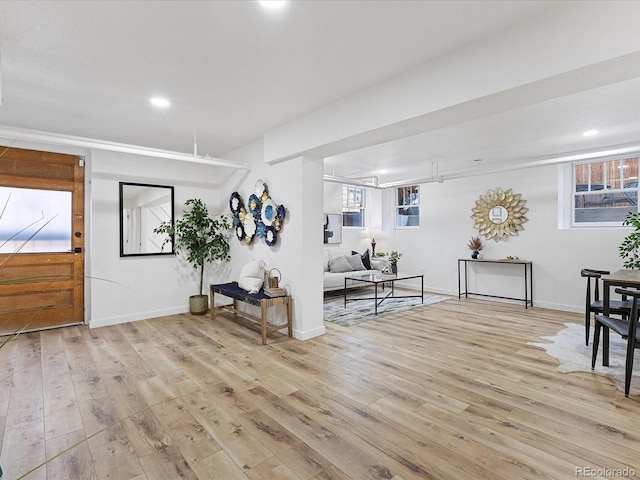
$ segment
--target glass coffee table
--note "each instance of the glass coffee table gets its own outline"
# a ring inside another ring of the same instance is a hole
[[[344,297],[345,309],[348,301],[352,301],[375,300],[375,306],[374,311],[376,316],[378,312],[378,306],[384,301],[388,299],[409,298],[421,298],[421,303],[424,303],[424,276],[421,274],[392,274],[370,273],[364,274],[356,274],[345,276]],[[420,295],[407,295],[395,296],[395,282],[412,279],[420,277],[421,283]],[[348,281],[356,282],[360,282],[374,286],[374,297],[359,297],[348,298]],[[387,285],[390,287],[388,293],[384,294],[384,290]],[[380,293],[378,286],[382,287]]]

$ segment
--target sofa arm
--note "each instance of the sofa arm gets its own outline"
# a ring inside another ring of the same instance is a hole
[[[384,258],[371,258],[370,261],[372,268],[376,270],[383,271],[387,266],[390,270],[391,268],[391,264],[389,260]]]

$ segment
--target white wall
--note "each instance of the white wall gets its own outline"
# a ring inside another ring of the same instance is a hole
[[[270,247],[261,239],[256,238],[249,246],[234,238],[231,247],[232,263],[231,279],[236,280],[243,265],[252,260],[264,260],[268,269],[277,268],[282,274],[281,284],[293,295],[293,322],[294,338],[307,339],[324,333],[322,310],[322,251],[323,161],[317,158],[299,158],[275,164],[265,164],[262,141],[258,141],[241,149],[223,156],[228,159],[242,161],[252,165],[251,171],[230,182],[222,194],[228,204],[228,197],[236,190],[246,204],[255,187],[255,182],[260,179],[267,185],[271,198],[278,204],[284,205],[287,210],[286,218],[276,247]],[[280,323],[283,319],[284,311],[274,312],[273,320]]]
[[[175,197],[175,216],[179,219],[186,199],[201,198],[213,213],[226,213],[225,202],[218,190],[212,187],[220,167],[216,167],[105,151],[92,151],[88,178],[90,194],[86,210],[90,216],[90,226],[88,230],[87,271],[91,278],[88,284],[88,306],[87,317],[92,327],[107,325],[172,314],[188,312],[188,296],[198,294],[199,280],[196,270],[186,263],[182,256],[163,256],[119,257],[119,181],[126,181],[173,186]],[[208,267],[206,273],[209,278],[217,277],[219,281],[228,280],[230,265]],[[209,294],[206,286],[204,293]]]
[[[558,229],[558,166],[548,166],[529,169],[421,185],[421,226],[419,230],[395,230],[391,221],[384,222],[381,237],[376,239],[379,251],[397,250],[405,253],[399,264],[400,272],[425,272],[425,291],[457,296],[457,259],[471,257],[467,245],[469,239],[477,234],[471,218],[471,210],[479,196],[494,188],[512,189],[526,200],[528,222],[524,223],[524,231],[503,241],[484,240],[485,247],[482,253],[486,259],[516,256],[533,262],[534,286],[534,306],[583,313],[585,281],[580,275],[580,269],[587,267],[614,271],[623,267],[617,249],[624,236],[629,232],[628,228],[596,228]],[[483,293],[517,297],[524,296],[522,267],[481,265],[470,266],[470,290]],[[394,196],[393,188],[382,192],[385,218],[392,219]],[[342,246],[357,249],[359,238],[347,237]],[[325,199],[325,208],[334,207],[335,197]],[[325,186],[325,192],[332,191],[333,187]]]

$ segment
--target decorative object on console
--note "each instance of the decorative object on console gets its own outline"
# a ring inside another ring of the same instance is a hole
[[[488,239],[493,238],[496,242],[507,238],[511,235],[517,236],[519,231],[524,231],[522,224],[529,220],[523,215],[529,210],[525,207],[526,201],[521,199],[521,194],[514,194],[511,189],[504,191],[497,187],[495,190],[488,190],[486,194],[479,197],[472,209],[472,213],[471,217],[474,221],[474,227],[479,230],[480,235],[484,235]]]
[[[229,238],[231,226],[226,215],[211,216],[203,201],[199,199],[189,199],[184,203],[187,208],[182,217],[174,223],[168,221],[162,222],[160,226],[154,229],[154,233],[166,236],[165,243],[172,241],[175,236],[174,248],[177,253],[183,251],[187,252],[187,262],[199,271],[200,282],[199,289],[199,295],[194,295],[189,298],[190,312],[195,315],[204,314],[208,311],[208,295],[203,295],[203,286],[204,266],[206,262],[223,261],[228,262],[231,258],[229,254],[230,249]]]
[[[629,269],[640,269],[640,213],[636,212],[629,212],[623,222],[623,226],[629,226],[634,227],[633,231],[624,237],[623,241],[619,247],[619,252],[620,256],[624,262],[624,268]]]
[[[276,245],[279,233],[283,226],[286,213],[284,205],[277,205],[269,195],[267,185],[258,179],[255,184],[254,192],[250,195],[246,208],[238,192],[232,192],[229,202],[230,209],[233,216],[233,226],[235,230],[236,237],[247,245],[250,245],[255,237],[264,238],[267,245],[272,246]]]
[[[481,238],[476,236],[477,237],[471,237],[471,238],[468,244],[468,248],[473,252],[471,256],[473,259],[477,259],[479,256],[479,252],[484,248],[482,242]]]
[[[375,255],[375,251],[376,243],[375,238],[372,238],[371,243],[372,251],[372,255]]]

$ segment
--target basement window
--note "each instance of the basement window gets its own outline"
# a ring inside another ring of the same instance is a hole
[[[396,208],[396,229],[411,228],[415,228],[419,227],[419,215],[420,203],[419,186],[415,185],[411,186],[398,187],[396,196],[397,200],[395,210]]]
[[[343,199],[342,204],[343,226],[346,227],[350,227],[365,228],[365,189],[360,187],[343,185]]]
[[[572,226],[621,226],[628,212],[638,212],[638,156],[633,157],[611,158],[573,164],[573,205]]]

